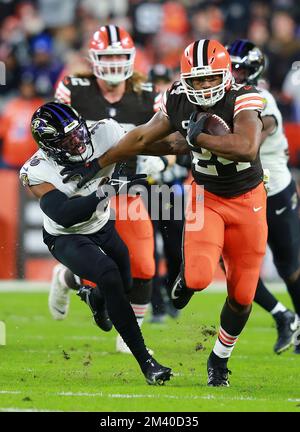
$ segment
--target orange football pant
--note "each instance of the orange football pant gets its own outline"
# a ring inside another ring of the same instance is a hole
[[[252,303],[255,293],[262,262],[265,252],[267,240],[266,201],[266,193],[263,182],[250,191],[237,197],[225,198],[215,195],[200,188],[202,196],[199,197],[199,187],[193,182],[188,201],[186,212],[187,220],[185,224],[183,247],[184,269],[184,276],[187,287],[196,290],[201,290],[207,287],[212,281],[221,254],[224,261],[226,273],[228,297],[233,299],[241,305],[248,305]],[[195,231],[189,229],[189,225],[193,218],[192,214],[195,214],[196,201],[200,201],[204,198],[203,213],[203,228]]]

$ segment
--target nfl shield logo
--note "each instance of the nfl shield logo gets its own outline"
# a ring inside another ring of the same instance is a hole
[[[109,109],[109,117],[111,117],[111,118],[116,116],[117,112],[115,108],[111,107]]]

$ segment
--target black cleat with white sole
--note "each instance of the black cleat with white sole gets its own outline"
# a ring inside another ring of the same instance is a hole
[[[212,352],[208,359],[207,364],[207,368],[208,378],[207,385],[213,387],[229,387],[230,383],[229,382],[228,375],[232,373],[231,372],[227,367],[227,361],[222,363],[223,362],[218,362],[218,363],[212,360],[213,357],[217,357]]]
[[[280,354],[284,351],[288,349],[293,343],[293,338],[295,333],[297,329],[298,320],[296,314],[289,310],[283,311],[285,312],[280,311],[273,315],[276,322],[278,337],[276,342],[274,346],[274,351],[276,354]]]
[[[231,371],[227,367],[228,358],[220,358],[212,351],[209,356],[207,360],[207,373],[208,377],[207,381],[207,385],[211,387],[229,387],[229,382],[228,375],[231,375]]]
[[[215,367],[210,367],[207,369],[208,375],[208,380],[207,385],[213,387],[229,387],[229,382],[228,375],[232,373],[229,369],[220,367],[218,366],[213,366]]]
[[[174,283],[171,293],[171,298],[173,306],[177,309],[183,309],[189,302],[191,298],[194,294],[194,290],[187,288],[180,273],[179,274]]]
[[[150,385],[164,385],[164,382],[170,380],[171,376],[172,376],[172,372],[171,368],[160,365],[155,359],[151,358],[146,361],[146,362],[143,368],[143,372],[146,379],[146,382]]]
[[[81,299],[83,301],[88,305],[92,312],[94,320],[97,326],[104,331],[107,332],[111,330],[113,325],[108,315],[107,308],[106,310],[105,300],[100,291],[98,287],[94,288],[86,286],[81,286],[78,291],[77,294]]]

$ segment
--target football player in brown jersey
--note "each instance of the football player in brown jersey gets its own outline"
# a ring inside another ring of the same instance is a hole
[[[58,101],[69,104],[73,107],[90,122],[105,118],[112,118],[122,125],[126,132],[138,125],[147,122],[159,108],[161,95],[153,90],[150,83],[145,83],[142,75],[134,71],[135,47],[131,37],[123,28],[113,25],[101,26],[92,36],[89,47],[89,55],[94,72],[90,75],[72,77],[68,75],[58,84],[55,97]],[[116,212],[116,229],[129,250],[131,268],[133,279],[133,284],[129,299],[139,323],[141,325],[151,297],[152,281],[155,271],[153,230],[151,221],[144,210],[144,218],[133,222],[129,217],[124,217],[133,201],[143,209],[144,205],[141,198],[127,196],[126,200],[118,197],[112,200],[112,206]],[[49,306],[52,316],[57,319],[63,319],[66,315],[69,300],[68,287],[79,288],[75,282],[73,274],[65,268],[58,265],[54,270],[49,299]],[[122,177],[136,173],[136,157],[132,157],[120,171]],[[116,348],[118,352],[131,353],[127,346],[118,335]],[[90,288],[82,288],[78,293],[84,301],[90,292]],[[163,170],[168,162],[162,157],[158,162]],[[83,284],[89,283],[83,280]]]
[[[228,294],[221,312],[218,336],[207,363],[208,386],[229,386],[227,363],[235,344],[249,317],[267,240],[266,205],[266,192],[263,182],[263,172],[258,154],[262,127],[260,112],[263,108],[263,100],[253,86],[235,86],[232,79],[230,58],[226,48],[217,41],[203,39],[191,43],[184,51],[181,61],[181,82],[175,82],[165,94],[161,110],[147,123],[134,129],[122,138],[117,146],[87,166],[72,170],[64,170],[66,182],[76,174],[82,177],[78,184],[82,185],[102,167],[134,154],[179,154],[191,150],[193,181],[187,210],[183,246],[183,268],[174,285],[172,293],[174,305],[179,309],[185,306],[195,292],[205,289],[212,281],[217,264],[221,254],[225,263]],[[195,122],[195,111],[198,118],[200,113],[216,114],[227,124],[231,132],[221,136],[206,134],[204,117]],[[188,217],[200,201],[204,202],[204,217],[202,229],[192,230]],[[164,138],[178,130],[187,140],[186,145],[181,140],[173,142]],[[204,192],[199,186],[204,185]]]

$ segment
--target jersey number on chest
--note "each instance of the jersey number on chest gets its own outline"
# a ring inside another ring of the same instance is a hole
[[[218,176],[219,175],[216,164],[213,159],[213,154],[209,151],[205,149],[200,149],[200,153],[192,151],[193,157],[192,163],[193,163],[196,171],[203,174],[208,175]],[[236,162],[228,160],[222,157],[217,157],[217,161],[222,165],[235,164],[236,170],[237,172],[245,170],[251,167],[251,164],[248,162]],[[203,166],[203,161],[207,161],[207,166]],[[198,165],[198,161],[201,161],[202,165]]]

